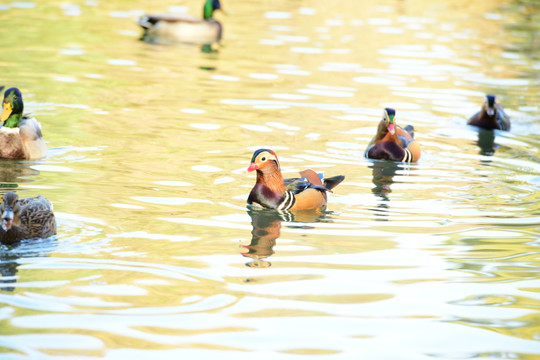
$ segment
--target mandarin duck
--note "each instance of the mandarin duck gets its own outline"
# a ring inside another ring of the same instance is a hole
[[[331,190],[343,181],[345,177],[341,175],[323,179],[314,171],[310,169],[305,170],[300,173],[301,178],[287,179],[283,179],[278,158],[275,152],[269,149],[260,149],[255,151],[252,157],[250,165],[247,170],[249,172],[256,170],[257,178],[256,183],[250,193],[247,202],[249,204],[257,204],[265,208],[280,210],[325,210],[327,202],[327,196],[326,192]]]
[[[221,40],[223,31],[221,23],[213,18],[214,11],[222,8],[219,0],[205,0],[203,8],[203,19],[198,18],[190,15],[177,14],[166,14],[146,15],[140,18],[137,22],[143,29],[144,31],[140,40],[153,44],[159,44],[166,45],[182,43],[197,44],[210,44]]]
[[[510,118],[504,111],[503,107],[496,102],[496,95],[486,95],[486,99],[480,111],[471,116],[468,121],[468,125],[476,126],[487,129],[496,129],[509,131],[511,126]]]
[[[22,95],[19,89],[13,87],[6,90],[4,94],[3,105],[3,110],[0,116],[2,123],[0,130],[0,158],[13,159],[38,159],[43,158],[46,154],[47,148],[41,132],[41,124],[34,118],[23,115],[24,104],[23,103]],[[0,91],[4,88],[5,87],[0,87]]]
[[[20,240],[36,238],[46,238],[56,234],[56,224],[52,203],[41,195],[30,198],[19,199],[15,192],[9,192],[4,195],[2,204],[0,206],[2,225],[0,229],[0,242],[3,244],[11,244]]]
[[[372,159],[381,159],[402,162],[415,162],[419,160],[421,155],[420,145],[414,138],[414,129],[412,125],[402,128],[396,124],[395,117],[395,110],[390,108],[385,108],[382,119],[379,123],[376,134],[370,142],[365,152],[366,157]]]

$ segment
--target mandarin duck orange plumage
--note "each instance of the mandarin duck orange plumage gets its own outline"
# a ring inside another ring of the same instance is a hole
[[[265,208],[280,210],[325,210],[327,202],[327,196],[326,192],[331,190],[343,181],[345,177],[341,175],[328,178],[322,180],[316,172],[310,169],[305,170],[300,173],[301,178],[287,179],[283,179],[278,158],[275,152],[269,149],[259,149],[254,152],[248,171],[256,171],[257,175],[256,183],[250,193],[247,202],[249,204],[257,204]]]
[[[480,111],[471,116],[467,124],[470,125],[488,129],[510,130],[511,123],[510,118],[504,111],[503,107],[496,102],[496,95],[486,95],[486,99]]]
[[[369,144],[365,152],[366,157],[372,159],[391,160],[401,162],[415,162],[419,160],[421,156],[421,151],[419,143],[414,138],[414,130],[413,126],[409,125],[403,128],[397,125],[395,119],[396,110],[386,107],[383,113],[383,117],[379,123],[377,132]]]

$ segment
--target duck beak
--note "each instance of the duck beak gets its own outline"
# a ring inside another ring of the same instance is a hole
[[[2,121],[6,121],[10,116],[12,112],[12,108],[10,103],[9,102],[5,102],[3,108],[3,110],[0,116],[0,120]]]
[[[258,165],[255,163],[251,163],[247,170],[249,172],[253,171],[258,169]]]
[[[12,210],[9,206],[4,212],[2,215],[2,227],[4,231],[8,231],[11,227],[13,223],[13,219],[14,215]]]
[[[393,134],[394,136],[395,130],[395,128],[393,123],[392,123],[388,125],[388,130],[392,136]]]
[[[489,116],[493,116],[495,112],[493,107],[487,107],[486,112]]]

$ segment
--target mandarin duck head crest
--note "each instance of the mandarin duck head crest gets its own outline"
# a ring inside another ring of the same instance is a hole
[[[256,170],[263,171],[269,164],[274,163],[279,171],[280,167],[279,162],[277,155],[273,150],[267,149],[257,149],[253,154],[250,165],[247,170],[249,172]]]

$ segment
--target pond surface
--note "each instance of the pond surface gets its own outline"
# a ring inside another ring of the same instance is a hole
[[[540,355],[540,205],[540,119],[538,104],[540,93],[540,6],[534,1],[413,0],[409,1],[222,1],[227,13],[215,15],[224,25],[224,38],[216,52],[204,53],[196,46],[163,46],[141,43],[134,19],[146,12],[185,11],[200,15],[200,1],[62,1],[10,2],[0,5],[2,84],[22,89],[26,109],[39,119],[50,150],[43,161],[0,161],[2,193],[16,187],[20,197],[42,194],[54,203],[58,226],[58,237],[0,247],[0,358],[5,359],[298,359],[538,359]],[[267,212],[248,212],[244,203],[256,178],[245,172],[254,150],[265,146],[277,151],[286,178],[307,167],[347,178],[330,194],[328,213],[321,217],[307,213],[281,218]],[[424,153],[419,163],[407,165],[365,160],[363,153],[386,107],[395,107],[399,125],[413,124]],[[513,120],[511,132],[480,132],[466,125],[466,118],[479,109],[486,93],[495,93]]]

